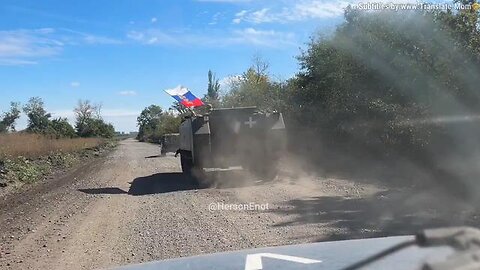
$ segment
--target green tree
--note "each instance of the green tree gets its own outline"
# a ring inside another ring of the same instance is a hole
[[[79,100],[76,107],[74,108],[75,120],[75,128],[78,135],[82,137],[88,137],[91,132],[88,125],[89,121],[94,118],[95,113],[98,109],[88,100]]]
[[[74,109],[75,117],[75,127],[77,135],[81,137],[98,137],[111,138],[115,135],[115,131],[113,125],[107,123],[102,119],[101,114],[101,105],[93,105],[90,101],[86,100],[79,100],[77,105]]]
[[[51,114],[46,111],[44,107],[44,101],[39,97],[31,97],[28,102],[23,108],[24,113],[28,116],[28,122],[27,131],[37,133],[44,133],[42,134],[48,133],[50,124],[50,120]]]
[[[150,105],[143,110],[140,115],[137,119],[137,124],[139,127],[139,133],[137,139],[141,141],[159,142],[160,138],[165,134],[170,133],[177,133],[181,122],[181,117],[172,113],[164,112],[160,106],[154,105]]]
[[[10,110],[2,115],[0,122],[0,132],[16,131],[15,130],[15,125],[16,121],[20,116],[21,111],[20,110],[20,104],[16,102],[11,102],[10,105]]]
[[[204,97],[204,102],[207,103],[211,104],[214,108],[218,106],[220,102],[219,95],[220,89],[220,85],[219,81],[210,69],[208,72],[208,80],[207,93]]]
[[[137,118],[137,125],[139,128],[139,132],[136,138],[141,141],[149,140],[148,139],[155,131],[159,125],[161,116],[163,115],[163,111],[161,107],[157,105],[151,105],[146,107]]]
[[[155,126],[162,115],[163,111],[161,107],[157,105],[151,105],[147,107],[146,107],[137,118],[137,125],[141,127],[145,127],[151,125],[151,126]]]
[[[51,128],[56,138],[71,138],[76,136],[76,134],[75,130],[70,124],[67,118],[56,118],[51,121]]]
[[[181,123],[181,117],[178,116],[170,113],[164,113],[160,118],[159,125],[156,130],[156,132],[158,136],[162,136],[165,134],[174,133],[178,133],[179,131],[179,127]]]
[[[268,72],[269,64],[258,56],[255,56],[251,65],[248,70],[231,83],[229,91],[225,94],[222,100],[222,106],[227,107],[254,106],[264,110],[278,110],[283,101],[284,89],[284,85],[281,83],[274,82],[269,76]]]

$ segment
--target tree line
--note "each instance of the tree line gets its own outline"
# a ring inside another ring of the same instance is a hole
[[[39,97],[31,97],[23,107],[17,102],[11,102],[9,110],[1,115],[0,120],[0,133],[12,132],[16,132],[16,123],[23,111],[28,118],[28,124],[26,129],[21,131],[31,133],[40,134],[56,138],[91,137],[95,137],[112,138],[115,134],[115,130],[112,124],[107,123],[102,119],[101,112],[101,105],[96,105],[87,100],[79,100],[77,105],[74,109],[75,119],[74,127],[69,123],[67,118],[58,117],[53,119],[51,113],[46,111],[44,101]]]

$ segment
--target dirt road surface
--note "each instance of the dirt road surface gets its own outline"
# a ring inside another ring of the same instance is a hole
[[[158,146],[125,139],[115,150],[104,157],[93,160],[59,177],[34,186],[20,193],[0,198],[0,269],[85,269],[108,268],[127,264],[225,251],[327,240],[369,237],[373,236],[410,233],[420,228],[438,225],[451,224],[456,214],[462,220],[470,213],[465,205],[458,205],[464,212],[454,212],[438,206],[436,201],[421,193],[413,194],[408,190],[389,190],[385,187],[348,180],[313,176],[286,170],[274,181],[262,181],[239,170],[215,171],[209,176],[216,180],[216,184],[207,188],[201,188],[180,173],[179,160],[173,156],[159,157]],[[250,203],[257,204],[253,210],[212,209]]]

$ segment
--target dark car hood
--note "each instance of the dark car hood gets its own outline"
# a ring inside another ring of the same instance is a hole
[[[414,236],[396,236],[391,237],[316,243],[245,250],[234,252],[229,252],[159,261],[121,267],[116,269],[142,270],[159,269],[194,269],[257,270],[262,269],[266,270],[273,269],[277,270],[286,269],[341,269],[404,241],[413,240]],[[446,247],[423,248],[412,246],[369,265],[367,269],[420,269],[421,265],[427,261],[436,261],[441,260],[454,252],[452,248]]]

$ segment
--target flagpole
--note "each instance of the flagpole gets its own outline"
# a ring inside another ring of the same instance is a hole
[[[193,107],[186,107],[188,111],[189,110],[192,114],[193,116],[197,116],[193,109],[191,108]]]

